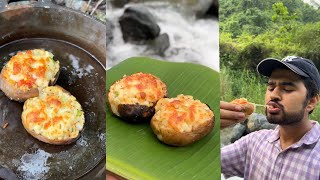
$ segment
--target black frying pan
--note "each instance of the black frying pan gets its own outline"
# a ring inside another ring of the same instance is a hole
[[[17,178],[22,179],[75,179],[81,177],[93,169],[97,164],[105,159],[105,139],[106,134],[105,130],[106,106],[105,74],[106,54],[106,25],[93,18],[79,12],[52,4],[43,0],[38,2],[15,6],[6,3],[5,1],[1,0],[0,9],[0,70],[8,60],[19,51],[38,48],[44,49],[50,51],[54,54],[54,58],[60,61],[60,76],[56,84],[60,85],[77,98],[85,112],[85,121],[84,129],[79,139],[71,145],[61,146],[47,144],[39,141],[27,133],[21,122],[21,115],[23,104],[9,100],[1,90],[0,93],[0,178],[9,179]],[[10,124],[5,128],[1,127],[7,122]]]

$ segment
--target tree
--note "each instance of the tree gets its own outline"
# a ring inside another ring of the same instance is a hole
[[[290,31],[296,23],[295,22],[297,18],[297,14],[295,13],[294,13],[290,15],[286,6],[284,6],[282,2],[279,2],[272,5],[273,13],[272,17],[272,21],[279,26],[279,29],[282,33]]]
[[[310,23],[300,27],[300,29],[296,32],[294,40],[293,39],[294,43],[299,44],[300,46],[299,52],[301,56],[312,59],[319,68],[320,66],[320,22],[317,23]]]

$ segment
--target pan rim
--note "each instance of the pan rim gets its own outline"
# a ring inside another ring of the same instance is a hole
[[[18,5],[8,4],[4,6],[6,7],[0,7],[0,14],[6,12],[10,11],[23,9],[34,8],[55,9],[60,9],[72,12],[73,13],[78,14],[95,21],[104,25],[106,25],[106,22],[100,20],[95,17],[74,9],[62,6],[57,5],[53,3],[51,3],[45,2],[47,3],[41,2],[27,2],[26,4],[22,4]]]
[[[46,37],[35,37],[33,38],[23,38],[14,40],[9,42],[2,45],[0,45],[0,49],[4,48],[6,46],[22,41],[44,39],[48,39],[54,41],[65,43],[71,46],[76,47],[76,48],[81,50],[82,51],[83,51],[95,59],[104,70],[106,73],[106,68],[102,62],[91,53],[85,49],[79,46],[78,46],[75,44],[68,41],[63,40],[59,39],[50,38]]]

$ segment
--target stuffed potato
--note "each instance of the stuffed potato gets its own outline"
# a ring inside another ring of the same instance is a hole
[[[113,84],[110,88],[108,94],[108,101],[110,105],[112,111],[116,116],[120,117],[129,122],[135,123],[140,122],[149,121],[154,114],[154,107],[158,100],[164,97],[167,97],[167,87],[159,78],[154,76],[150,74],[140,72],[129,76],[125,76],[121,79]]]
[[[18,53],[10,59],[1,72],[0,79],[0,88],[11,100],[20,101],[22,102],[29,98],[38,96],[39,92],[38,88],[43,88],[54,84],[58,77],[59,71],[59,61],[53,60],[53,54],[47,51],[39,49],[32,50],[28,50],[23,52]]]
[[[151,121],[151,126],[153,131],[156,135],[159,140],[169,145],[178,146],[183,146],[191,144],[199,140],[205,136],[210,133],[214,126],[214,114],[207,105],[203,103],[198,100],[194,100],[192,96],[179,95],[175,98],[164,98],[158,101],[155,107],[155,114]]]
[[[24,103],[22,115],[21,116],[23,125],[29,134],[41,141],[51,144],[69,144],[75,141],[79,136],[83,128],[85,120],[84,117],[84,113],[82,110],[81,106],[77,101],[75,97],[71,95],[68,91],[59,86],[50,86],[40,90],[39,97],[31,98]]]
[[[246,117],[250,116],[255,110],[255,104],[248,102],[249,101],[245,98],[238,98],[240,99],[235,99],[232,101],[231,102],[232,104],[236,104],[244,107],[243,113],[244,113]]]

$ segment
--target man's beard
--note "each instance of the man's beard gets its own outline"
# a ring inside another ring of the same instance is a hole
[[[280,114],[274,115],[267,113],[267,108],[265,109],[266,117],[269,123],[281,125],[288,125],[296,123],[302,121],[302,120],[304,116],[305,110],[304,110],[307,104],[307,102],[304,102],[303,107],[298,111],[293,112],[295,113],[290,113],[290,114],[285,111],[284,107],[282,108],[281,109],[281,116]]]

